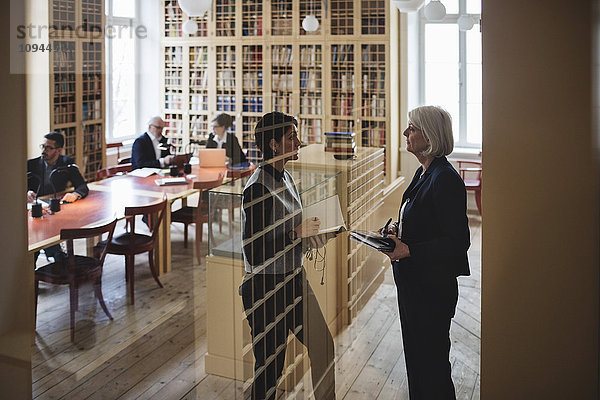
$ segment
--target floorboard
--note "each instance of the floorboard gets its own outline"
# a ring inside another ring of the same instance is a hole
[[[197,264],[193,248],[193,228],[191,232],[189,248],[183,248],[183,226],[172,225],[173,271],[160,277],[165,287],[160,289],[151,277],[145,255],[136,257],[136,306],[129,304],[122,257],[109,255],[106,260],[103,278],[103,293],[114,320],[108,319],[94,297],[91,285],[80,288],[79,309],[76,313],[76,343],[69,341],[68,288],[41,284],[37,320],[36,339],[32,349],[32,363],[33,397],[37,399],[244,399],[244,383],[205,373],[204,365],[206,350],[206,286],[204,264]],[[338,399],[376,399],[381,400],[408,399],[408,389],[395,287],[391,272],[388,268],[383,282],[350,325],[342,329],[335,337],[336,389]],[[472,276],[459,278],[459,300],[451,328],[451,356],[452,372],[458,399],[478,400],[480,396],[481,276],[481,219],[470,215],[472,245],[469,254]],[[279,398],[299,399],[312,398],[310,374],[305,374],[302,383],[290,392],[279,392]],[[38,263],[45,263],[42,255]],[[204,242],[203,253],[208,250]]]

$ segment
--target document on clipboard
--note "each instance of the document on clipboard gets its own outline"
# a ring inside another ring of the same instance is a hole
[[[364,244],[375,249],[379,251],[386,252],[392,252],[395,248],[395,243],[392,239],[388,237],[384,237],[375,232],[363,231],[350,231],[350,237],[351,239]]]
[[[321,223],[319,233],[320,234],[334,232],[340,232],[346,230],[345,224],[340,205],[338,195],[334,195],[319,202],[304,208],[303,211],[303,219],[305,220],[311,218],[318,217]]]

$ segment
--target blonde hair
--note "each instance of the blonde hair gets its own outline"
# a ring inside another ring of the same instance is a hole
[[[434,157],[440,157],[448,155],[453,152],[454,141],[452,129],[452,120],[450,114],[442,108],[437,106],[422,106],[411,110],[408,114],[409,122],[417,128],[422,131],[429,143],[429,147],[422,154],[426,156],[430,155]]]

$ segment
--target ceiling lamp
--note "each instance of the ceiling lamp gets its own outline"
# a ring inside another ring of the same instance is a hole
[[[312,15],[307,15],[302,22],[302,26],[305,31],[309,32],[313,32],[317,30],[319,26],[319,22],[315,16],[311,14]]]
[[[196,33],[198,30],[198,24],[193,20],[187,20],[182,26],[182,31],[187,34],[191,35]]]
[[[474,21],[472,17],[468,15],[462,15],[458,18],[457,22],[458,26],[461,31],[467,31],[473,28],[474,25]]]
[[[212,0],[179,0],[178,3],[182,11],[191,17],[203,17],[211,8]]]
[[[425,6],[424,10],[424,14],[428,21],[440,21],[445,17],[446,13],[446,9],[444,5],[438,0],[432,0]]]
[[[424,4],[425,0],[393,0],[393,2],[397,9],[401,12],[407,13],[411,12],[415,12],[419,10],[423,4]]]

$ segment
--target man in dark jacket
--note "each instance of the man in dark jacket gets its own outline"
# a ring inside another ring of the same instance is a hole
[[[147,132],[139,136],[134,142],[132,148],[131,161],[133,170],[146,167],[155,168],[163,168],[169,166],[173,158],[170,152],[166,137],[161,134],[166,124],[159,115],[150,119]]]
[[[34,201],[36,196],[41,196],[64,191],[70,181],[75,191],[64,194],[61,201],[68,202],[73,202],[85,197],[89,191],[85,180],[77,167],[73,158],[60,154],[64,145],[64,138],[62,134],[58,132],[50,132],[44,136],[45,140],[40,146],[43,154],[39,157],[27,160],[27,170],[30,175],[31,179],[28,179],[28,202]],[[60,172],[52,172],[59,169]]]
[[[72,158],[60,154],[64,145],[64,138],[62,134],[58,132],[50,132],[44,136],[44,143],[40,145],[42,152],[42,156],[27,160],[27,168],[29,176],[27,197],[29,202],[33,202],[37,196],[41,196],[66,191],[69,181],[74,188],[74,191],[65,193],[61,201],[68,202],[74,202],[82,198],[86,197],[89,191],[86,182]],[[47,257],[54,257],[65,256],[59,244],[57,244],[43,249]],[[35,252],[35,261],[36,261],[40,252]]]

